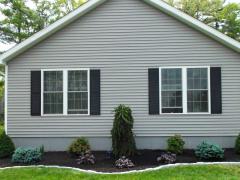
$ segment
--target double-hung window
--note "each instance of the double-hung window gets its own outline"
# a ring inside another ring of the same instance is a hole
[[[182,99],[182,69],[180,68],[170,68],[168,69],[162,69],[161,74],[161,79],[162,79],[161,84],[161,88],[162,108],[162,113],[170,113],[172,112],[177,113],[181,113],[183,112]]]
[[[160,68],[159,74],[160,80],[160,111],[162,114],[167,113],[210,113],[210,81],[209,77],[210,67],[184,67],[170,68]]]
[[[70,70],[72,71],[68,71],[68,114],[88,114],[88,71],[84,71]]]
[[[43,88],[42,97],[42,104],[43,108],[42,115],[56,115],[79,114],[84,114],[89,115],[89,69],[71,70],[64,69],[62,70],[42,70],[42,77],[43,81],[42,84]]]
[[[62,114],[63,112],[63,72],[61,71],[45,71],[44,74],[44,78],[43,98],[44,100],[43,104],[44,106],[43,111],[44,109],[44,114]]]

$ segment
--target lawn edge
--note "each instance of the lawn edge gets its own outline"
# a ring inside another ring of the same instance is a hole
[[[196,163],[178,163],[174,164],[162,165],[157,167],[144,169],[142,170],[133,170],[122,172],[100,172],[92,170],[86,170],[78,168],[64,166],[48,165],[39,165],[21,166],[16,166],[0,168],[0,170],[10,169],[19,168],[56,168],[63,169],[72,170],[84,173],[93,174],[100,174],[107,175],[116,174],[114,175],[121,174],[125,174],[140,173],[152,171],[169,168],[183,166],[190,166],[209,165],[240,165],[240,162],[198,162]]]

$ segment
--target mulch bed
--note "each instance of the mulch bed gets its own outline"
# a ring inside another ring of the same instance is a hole
[[[158,150],[141,150],[135,157],[130,158],[136,166],[130,169],[117,169],[114,165],[115,159],[111,158],[111,159],[107,158],[107,153],[102,151],[93,152],[96,158],[96,165],[77,165],[75,157],[71,157],[67,152],[46,152],[44,155],[43,160],[39,163],[33,165],[52,165],[72,167],[84,169],[89,170],[94,170],[100,172],[116,172],[132,170],[137,170],[155,167],[161,165],[156,162],[156,158],[164,151]],[[177,156],[177,163],[193,163],[198,161],[194,155],[194,150],[185,150],[183,154]],[[224,162],[240,162],[240,156],[236,154],[233,149],[225,149],[225,157]],[[20,164],[11,163],[11,158],[0,159],[0,167],[6,167],[26,165]]]

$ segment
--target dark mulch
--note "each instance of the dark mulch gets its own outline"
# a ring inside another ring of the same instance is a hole
[[[90,170],[93,170],[101,172],[112,172],[125,171],[129,170],[129,169],[118,169],[114,167],[114,165],[115,159],[111,158],[111,159],[107,158],[107,156],[106,152],[98,151],[97,152],[93,152],[96,158],[96,164],[94,165],[79,165],[76,163],[76,159],[75,157],[71,157],[67,152],[46,152],[44,155],[43,160],[35,165],[53,165],[73,167]],[[138,155],[135,156],[130,159],[135,163],[133,164],[137,165],[133,168],[131,168],[130,170],[136,170],[149,168],[154,167],[161,165],[156,162],[156,158],[164,151],[156,150],[141,150],[143,151],[139,151]],[[177,163],[193,163],[199,161],[195,158],[194,154],[194,150],[185,150],[183,154],[177,156]],[[225,152],[225,160],[223,161],[240,162],[240,156],[235,153],[233,149],[226,149]],[[6,158],[4,159],[0,159],[0,167],[18,166],[24,164],[19,164],[11,163],[11,159],[10,158]]]

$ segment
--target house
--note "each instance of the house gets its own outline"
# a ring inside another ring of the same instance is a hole
[[[132,108],[134,119],[134,131],[137,147],[141,149],[151,149],[166,148],[166,138],[175,134],[181,134],[186,142],[186,148],[195,148],[197,144],[204,140],[212,141],[226,147],[233,147],[235,138],[240,131],[240,43],[172,7],[160,0],[91,0],[79,8],[5,53],[0,58],[6,65],[6,103],[5,126],[7,133],[13,140],[17,146],[39,146],[43,144],[48,151],[54,151],[65,150],[75,137],[84,136],[89,139],[92,149],[97,150],[111,150],[111,130],[114,116],[113,109],[120,104],[125,104]]]

